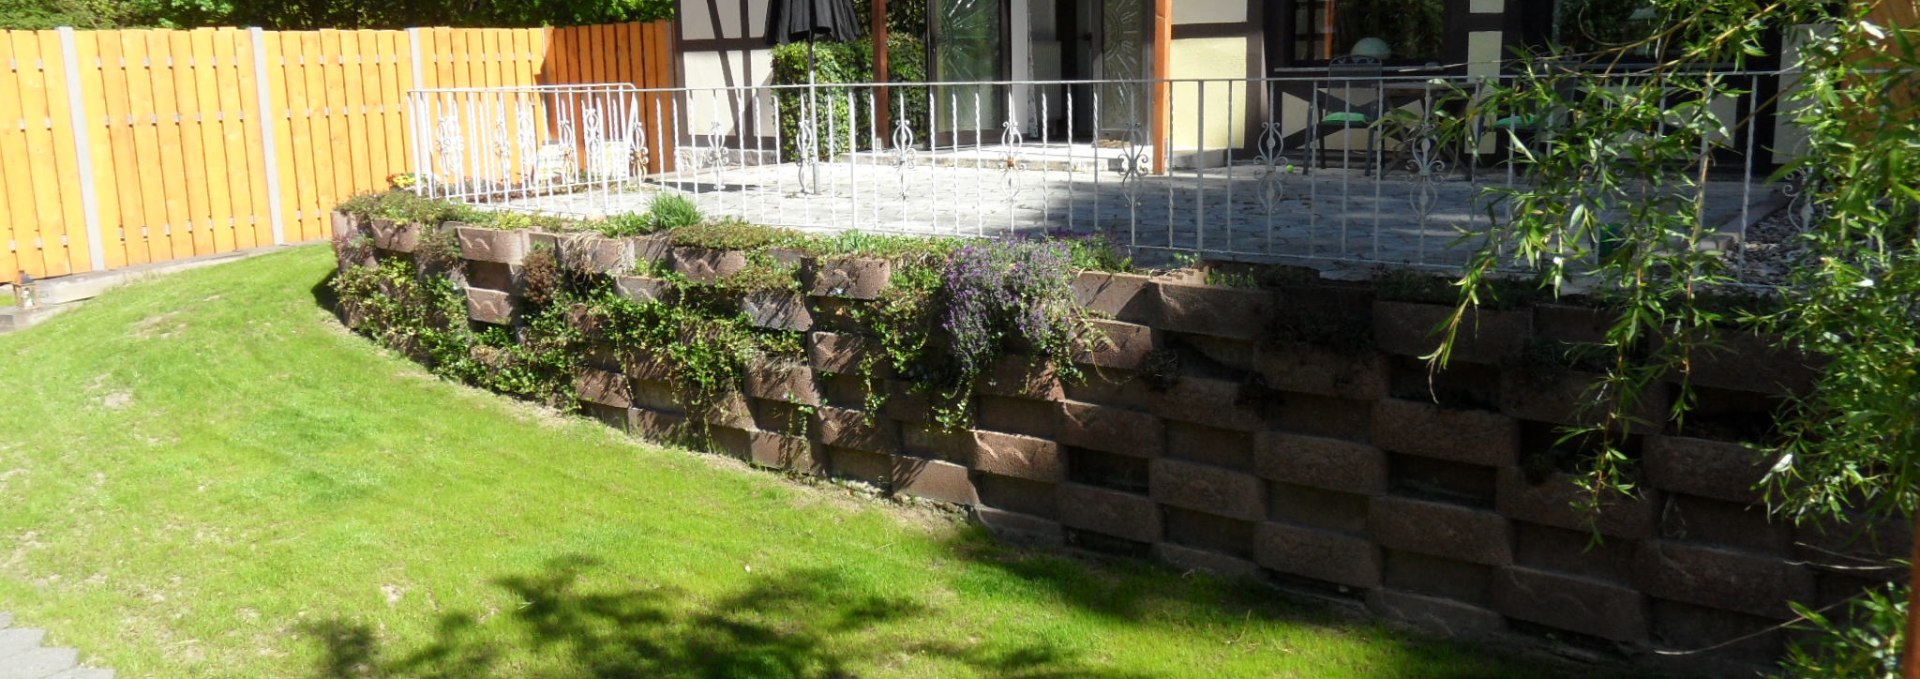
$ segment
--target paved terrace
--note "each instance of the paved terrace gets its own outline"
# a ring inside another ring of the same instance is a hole
[[[1483,189],[1513,181],[1504,167],[1481,168],[1472,181],[1459,172],[1435,174],[1429,182],[1403,169],[1391,170],[1379,181],[1357,169],[1328,168],[1305,173],[1296,165],[1283,165],[1270,174],[1266,165],[1251,162],[1141,177],[1130,184],[1119,170],[1121,150],[1077,148],[1023,149],[1015,155],[990,147],[915,158],[902,168],[891,154],[864,154],[818,165],[819,191],[802,192],[802,168],[795,164],[750,166],[724,164],[658,175],[637,186],[512,200],[502,204],[506,209],[594,217],[644,210],[656,192],[667,190],[689,193],[708,214],[815,231],[853,230],[934,235],[1003,235],[1061,229],[1104,232],[1143,251],[1148,262],[1176,251],[1200,252],[1210,257],[1256,261],[1294,260],[1455,266],[1465,261],[1475,245],[1460,243],[1460,235],[1485,231],[1490,220]],[[1708,222],[1733,233],[1772,210],[1777,200],[1768,185],[1728,181],[1709,184]]]

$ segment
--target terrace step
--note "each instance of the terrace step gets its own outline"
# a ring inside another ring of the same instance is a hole
[[[46,634],[44,630],[12,627],[13,619],[11,614],[0,611],[0,679],[113,679],[115,671],[105,669],[78,667],[79,655],[76,649],[60,647],[42,647]]]

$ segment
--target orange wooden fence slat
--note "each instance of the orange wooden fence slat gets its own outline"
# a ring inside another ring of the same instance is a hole
[[[47,88],[50,133],[55,162],[54,170],[60,186],[60,212],[64,240],[64,270],[69,273],[80,273],[93,270],[91,236],[87,227],[86,214],[80,189],[80,162],[75,142],[73,91],[67,76],[67,70],[59,33],[51,30],[34,32],[42,59],[42,72]]]
[[[194,252],[191,215],[186,197],[185,160],[181,150],[182,142],[177,96],[174,90],[174,67],[168,42],[169,31],[155,30],[145,34],[149,68],[153,91],[153,121],[158,141],[159,164],[166,217],[165,234],[173,258],[191,256]]]
[[[226,252],[235,250],[235,229],[232,221],[233,201],[231,187],[235,180],[245,181],[244,173],[237,177],[227,161],[227,143],[225,120],[231,114],[221,106],[217,72],[221,64],[214,43],[214,30],[202,28],[187,32],[184,36],[193,65],[189,73],[194,93],[192,105],[196,116],[200,146],[186,150],[190,158],[198,154],[206,203],[202,215],[209,225],[205,230],[211,251]]]
[[[8,94],[16,98],[13,115],[4,117],[8,125],[16,125],[25,142],[26,152],[22,162],[30,169],[31,209],[15,218],[25,225],[18,247],[31,272],[38,276],[66,274],[66,255],[61,236],[64,230],[61,220],[60,180],[50,172],[53,160],[53,146],[47,103],[46,78],[40,67],[41,55],[35,33],[28,31],[8,31],[0,40],[8,42],[12,58],[6,61],[16,61],[16,85]]]
[[[222,61],[216,80],[220,82],[221,110],[230,112],[221,124],[221,134],[227,138],[227,166],[232,174],[247,179],[232,186],[234,222],[234,247],[254,247],[273,243],[273,186],[267,185],[267,164],[274,160],[267,157],[267,112],[259,108],[259,64],[254,52],[253,35],[237,29],[224,29],[213,36],[213,54]],[[267,59],[267,81],[273,81],[274,35],[261,35],[261,50]],[[275,121],[275,143],[281,157],[286,157],[286,126]]]
[[[494,28],[293,32],[234,29],[75,31],[71,36],[76,63],[67,63],[65,36],[57,31],[0,31],[0,110],[0,159],[0,193],[0,281],[24,270],[38,277],[91,271],[96,246],[106,268],[256,247],[273,241],[271,202],[279,201],[289,241],[313,240],[328,235],[327,210],[352,194],[384,189],[391,174],[414,171],[413,137],[435,126],[413,115],[447,114],[454,99],[442,99],[434,111],[410,111],[406,93],[425,88],[512,88],[542,85],[628,84],[642,89],[669,86],[673,82],[670,22],[628,22],[558,28]],[[565,116],[581,126],[584,98],[576,95],[529,100],[504,94],[458,104],[471,123],[461,132],[476,170],[504,179],[523,175],[531,161],[516,141],[525,101],[534,102],[532,126],[547,127]],[[621,100],[638,109],[650,149],[646,172],[670,170],[673,107],[655,108],[672,99],[652,93]],[[92,166],[93,206],[83,203],[81,160]],[[266,181],[269,162],[280,177],[278,197]],[[95,245],[86,215],[97,216],[99,242]]]
[[[164,52],[168,66],[165,73],[173,101],[164,108],[174,112],[171,128],[176,141],[174,155],[179,158],[180,172],[176,185],[182,187],[180,202],[186,203],[183,235],[188,250],[196,254],[208,254],[215,251],[208,203],[207,175],[199,118],[198,92],[192,73],[194,66],[190,34],[180,31],[164,31],[157,34],[156,46]]]
[[[36,275],[44,270],[44,258],[33,243],[38,232],[36,208],[29,168],[25,162],[0,162],[0,179],[6,183],[0,190],[6,194],[6,218],[0,222],[0,233],[6,240],[0,244],[0,280],[14,281],[21,270]],[[0,70],[0,157],[25,159],[27,142],[25,131],[15,124],[23,119],[20,77],[12,69]],[[10,32],[0,31],[0,62],[10,62],[16,58]]]
[[[122,53],[126,68],[130,123],[133,129],[134,146],[143,211],[139,242],[144,242],[150,261],[166,261],[175,258],[169,237],[168,206],[164,181],[158,169],[161,165],[158,117],[154,104],[153,73],[147,39],[152,31],[121,31]]]

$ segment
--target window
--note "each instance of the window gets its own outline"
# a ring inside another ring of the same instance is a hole
[[[1380,56],[1385,60],[1417,63],[1443,60],[1448,40],[1448,0],[1293,0],[1290,57],[1294,63],[1328,60],[1337,56],[1356,53]]]
[[[1576,54],[1587,54],[1618,48],[1645,38],[1654,32],[1657,16],[1649,0],[1558,0],[1552,3],[1553,9],[1547,29],[1550,42]],[[1633,56],[1652,56],[1651,47],[1640,47]]]

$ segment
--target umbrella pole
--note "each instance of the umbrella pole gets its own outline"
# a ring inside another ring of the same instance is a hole
[[[813,38],[809,34],[808,45],[808,88],[809,106],[812,111],[811,120],[813,137],[816,141],[816,148],[810,152],[809,164],[812,168],[812,186],[813,192],[818,192],[820,184],[819,169],[817,158],[819,123],[818,117],[819,113],[816,91],[815,56],[815,46]]]

